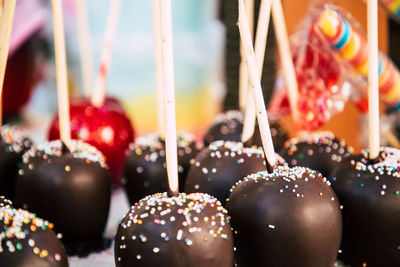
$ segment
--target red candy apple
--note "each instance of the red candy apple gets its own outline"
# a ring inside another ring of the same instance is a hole
[[[123,109],[121,103],[114,98],[107,97],[104,105],[98,108],[92,105],[89,100],[81,98],[76,98],[72,99],[70,104],[71,132],[73,139],[80,139],[94,146],[102,152],[106,158],[107,163],[111,174],[113,184],[119,184],[122,176],[122,170],[125,158],[125,151],[128,147],[130,143],[134,141],[134,130],[130,121]],[[49,140],[59,139],[59,125],[57,116],[53,121],[50,127],[49,134]]]

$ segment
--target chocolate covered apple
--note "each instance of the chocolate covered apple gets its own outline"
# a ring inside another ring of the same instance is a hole
[[[205,135],[204,140],[205,145],[208,145],[214,141],[220,140],[240,142],[242,137],[244,115],[242,111],[236,110],[231,110],[217,115],[214,120],[212,124]],[[277,122],[271,122],[270,128],[274,143],[278,151],[282,148],[284,143],[288,138],[288,134],[286,130]],[[247,146],[255,145],[260,146],[262,145],[261,139],[260,132],[257,124],[255,129],[254,134],[246,143]]]
[[[342,218],[338,200],[329,183],[321,174],[308,168],[300,167],[289,168],[285,167],[278,167],[272,173],[262,172],[250,175],[232,187],[232,192],[227,203],[227,207],[233,228],[236,251],[236,259],[239,266],[284,266],[313,267],[332,266],[335,262],[340,243],[342,230]]]
[[[130,145],[124,167],[124,186],[131,204],[132,205],[147,195],[166,191],[168,187],[167,173],[165,164],[166,160],[165,140],[157,134],[153,134],[143,137],[137,138],[136,143]],[[203,146],[202,143],[196,142],[193,135],[182,133],[178,133],[177,140],[179,182],[181,188],[183,188],[186,180],[186,177],[190,167],[190,161],[195,158]]]
[[[69,149],[60,140],[47,143],[30,149],[23,157],[23,163],[19,172],[16,189],[16,203],[21,206],[55,223],[57,231],[63,234],[63,241],[68,250],[69,254],[85,255],[94,250],[103,249],[103,233],[108,215],[111,191],[110,178],[104,161],[104,157],[96,148],[81,141],[71,140]]]
[[[41,267],[45,266],[52,267],[68,267],[68,258],[64,247],[52,229],[54,226],[46,220],[36,217],[36,215],[25,210],[13,208],[11,202],[0,196],[0,262],[1,266],[24,267]]]
[[[400,222],[400,150],[393,148],[386,147],[381,149],[378,159],[369,159],[369,151],[365,150],[360,154],[344,160],[335,168],[330,178],[333,187],[343,205],[344,229],[343,234],[341,259],[352,266],[366,266],[370,267],[387,266],[400,266],[399,246],[400,238],[397,229]]]
[[[339,162],[348,157],[353,153],[353,149],[351,147],[347,146],[345,141],[337,139],[332,132],[315,132],[313,133],[302,133],[297,137],[291,139],[286,142],[283,149],[281,150],[280,154],[287,162],[291,166],[301,166],[310,168],[318,171],[325,176],[329,176],[337,164]]]
[[[32,144],[31,140],[27,137],[26,133],[20,128],[16,126],[3,125],[0,129],[0,194],[12,200],[15,196],[15,186],[18,170],[20,165],[22,161],[22,155],[30,148]]]
[[[200,192],[207,193],[217,198],[225,206],[226,199],[229,197],[231,187],[238,181],[250,174],[266,170],[266,166],[264,153],[261,147],[245,147],[241,142],[223,141],[215,141],[202,151],[199,157],[192,160],[190,169],[185,184],[184,191],[188,193],[195,192]],[[284,161],[281,157],[278,164],[283,165]]]
[[[115,262],[117,267],[142,266],[151,266],[182,267],[186,266],[197,267],[207,266],[212,267],[233,267],[233,240],[227,213],[218,200],[206,194],[198,193],[189,194],[181,193],[177,196],[168,197],[166,193],[147,196],[132,207],[120,224],[115,241]]]

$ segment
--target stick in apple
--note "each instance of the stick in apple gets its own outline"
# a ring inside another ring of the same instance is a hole
[[[284,75],[288,92],[289,101],[293,118],[297,121],[298,115],[298,87],[296,75],[295,70],[292,59],[284,16],[281,0],[272,0],[272,15],[274,23],[275,32],[277,40],[278,48]]]
[[[9,48],[11,35],[14,16],[15,12],[16,0],[6,0],[3,7],[0,11],[1,17],[0,34],[1,38],[0,43],[0,128],[2,124],[2,104],[3,88],[6,69]]]
[[[178,178],[178,170],[177,147],[176,129],[175,100],[175,89],[173,47],[172,16],[171,0],[161,0],[161,23],[162,45],[162,60],[163,80],[165,81],[164,88],[164,114],[165,126],[166,156],[167,172],[170,192],[171,194],[177,196],[179,191]]]
[[[109,12],[107,21],[104,41],[103,46],[101,53],[100,63],[99,70],[95,83],[93,94],[92,92],[91,102],[94,106],[99,107],[103,105],[106,97],[106,81],[111,59],[111,56],[114,44],[115,36],[117,28],[119,16],[121,10],[122,0],[111,0]]]
[[[162,65],[163,67],[162,54],[162,48],[161,25],[160,0],[153,0],[152,4],[153,12],[153,25],[154,37],[155,59],[156,86],[157,102],[157,120],[158,132],[160,136],[164,136],[164,110],[163,106],[164,100],[164,95],[163,93],[164,89],[163,72]]]
[[[258,19],[256,36],[255,43],[255,54],[257,63],[258,71],[261,80],[264,62],[267,39],[270,20],[271,10],[272,4],[271,0],[262,0],[260,6],[260,10]],[[242,142],[245,143],[253,136],[255,128],[256,120],[256,112],[252,92],[249,87],[246,108],[242,136]]]
[[[248,21],[243,0],[239,0],[239,19],[238,24],[241,37],[241,41],[243,45],[245,54],[245,58],[248,69],[249,79],[250,83],[250,87],[252,90],[257,113],[257,117],[259,124],[263,146],[269,167],[270,170],[276,166],[277,161],[274,148],[271,134],[268,119],[268,117],[263,96],[261,85],[260,76],[257,69],[257,64],[255,55],[252,43],[252,40],[248,24]]]
[[[369,124],[369,139],[370,159],[374,159],[379,156],[380,146],[379,101],[379,91],[378,68],[378,60],[379,56],[378,47],[378,11],[377,0],[368,0],[367,4],[368,4],[368,59],[368,92],[369,114],[368,118]]]
[[[58,102],[58,109],[60,125],[60,138],[68,148],[71,138],[70,118],[69,109],[68,82],[67,77],[67,63],[66,58],[65,39],[63,22],[62,1],[60,0],[52,0],[52,8],[54,40],[55,51],[56,73],[57,84]]]
[[[91,36],[89,28],[87,5],[86,0],[75,0],[75,7],[76,15],[79,40],[80,57],[82,74],[82,79],[83,83],[84,93],[86,97],[90,97],[93,89],[93,76],[94,78],[93,69],[93,60],[91,43]]]
[[[247,66],[245,64],[243,47],[240,43],[240,48],[241,62],[239,68],[239,106],[242,110],[246,108],[247,100],[248,99],[249,83],[247,70]],[[249,20],[249,24],[250,32],[253,39],[254,25],[254,0],[246,0],[245,2],[246,4],[246,8],[247,16]]]

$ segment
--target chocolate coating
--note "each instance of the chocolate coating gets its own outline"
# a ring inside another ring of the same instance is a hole
[[[287,168],[278,166],[271,175],[265,172],[250,175],[235,185],[228,201],[227,208],[231,218],[231,224],[235,233],[234,237],[236,250],[235,254],[238,266],[245,267],[261,266],[282,267],[329,267],[334,265],[341,240],[342,220],[339,204],[336,196],[326,180],[318,172],[302,167]]]
[[[225,206],[226,200],[229,196],[231,187],[238,181],[250,174],[266,170],[265,158],[262,148],[245,148],[242,143],[227,141],[215,141],[201,152],[200,156],[192,160],[190,169],[185,183],[184,191],[188,193],[197,192],[207,193],[217,198]],[[282,159],[279,164],[283,164]]]
[[[298,137],[292,138],[285,143],[284,148],[280,151],[280,155],[285,159],[290,166],[301,166],[310,168],[318,171],[325,176],[329,176],[338,162],[345,158],[349,157],[353,153],[353,149],[346,145],[345,141],[335,138],[334,134],[330,132],[317,132],[313,133],[306,133],[302,134]]]
[[[26,208],[55,223],[57,231],[63,234],[63,240],[69,254],[87,255],[91,251],[103,249],[103,240],[102,236],[107,220],[110,202],[111,187],[109,173],[105,167],[103,155],[95,148],[81,141],[70,141],[71,152],[59,141],[52,141],[42,146],[34,147],[23,156],[23,162],[17,182],[16,194],[17,204]]]
[[[14,126],[2,125],[0,132],[0,194],[10,199],[14,199],[15,195],[15,186],[19,165],[22,160],[22,155],[31,147],[32,143],[25,133],[18,127]]]
[[[206,194],[196,193],[187,195],[182,193],[175,197],[167,197],[166,193],[148,196],[132,207],[121,223],[116,236],[115,247],[115,262],[117,267],[139,266],[192,267],[233,267],[233,240],[228,217],[226,211],[216,199]]]
[[[3,198],[0,205],[0,265],[14,267],[68,267],[68,260],[65,249],[60,241],[52,229],[54,225],[46,221],[27,211],[20,209],[18,210],[13,208],[11,202],[5,202]],[[7,203],[6,206],[2,204]]]
[[[217,115],[209,129],[205,135],[204,142],[207,146],[213,142],[219,140],[231,141],[240,142],[243,129],[243,125],[244,115],[242,111],[236,110],[231,110]],[[273,140],[275,148],[278,152],[282,148],[284,143],[288,138],[288,134],[286,130],[276,121],[275,122],[271,121],[270,124],[271,133]],[[250,146],[254,145],[258,146],[262,146],[262,142],[258,125],[256,126],[253,137],[248,141],[246,142],[246,146]]]
[[[124,186],[131,204],[132,205],[148,195],[168,191],[168,186],[167,175],[165,165],[166,160],[165,155],[165,142],[160,138],[158,134],[151,134],[137,139],[135,144],[130,145],[124,168]],[[178,133],[177,141],[178,149],[178,155],[179,187],[183,188],[190,165],[190,160],[197,156],[203,145],[194,141],[194,136],[188,134]]]
[[[398,230],[400,222],[400,150],[392,148],[382,148],[379,158],[375,161],[368,160],[368,151],[363,151],[362,155],[357,155],[343,161],[333,172],[331,176],[332,185],[344,207],[343,212],[343,227],[344,225],[341,260],[352,266],[385,267],[391,267],[400,266],[400,234]]]

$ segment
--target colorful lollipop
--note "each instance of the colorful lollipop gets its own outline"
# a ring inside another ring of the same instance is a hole
[[[345,61],[360,75],[366,79],[368,75],[368,56],[367,52],[368,48],[368,43],[365,37],[343,16],[338,11],[328,8],[320,14],[316,26],[332,47],[344,61]],[[389,108],[396,110],[400,108],[400,74],[393,64],[385,55],[381,53],[379,59],[379,88],[382,99]]]

